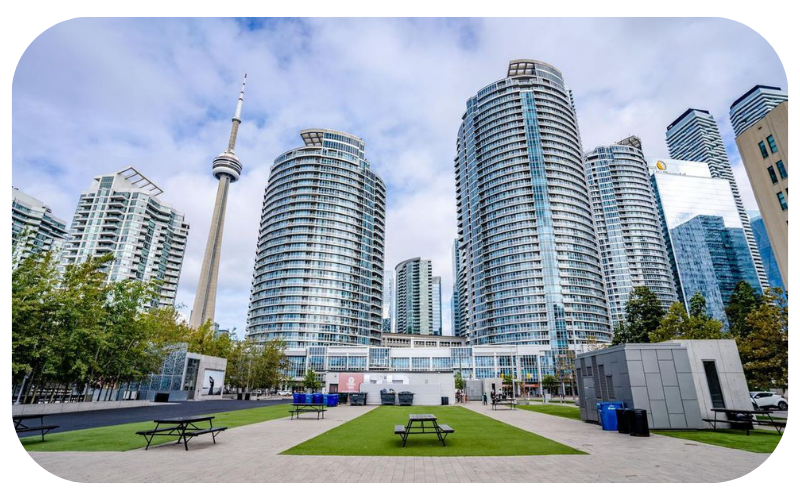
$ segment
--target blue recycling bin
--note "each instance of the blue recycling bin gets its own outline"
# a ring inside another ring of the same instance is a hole
[[[300,393],[293,393],[293,404],[299,404],[303,402],[300,398],[304,395]]]
[[[311,404],[313,403],[312,394],[308,393],[304,393],[301,402],[305,404]]]
[[[334,407],[335,405],[335,399],[333,395],[331,394],[327,394],[325,395],[324,396],[324,403],[326,407]]]
[[[323,395],[320,393],[316,393],[312,394],[312,404],[323,404]]]
[[[609,402],[603,402],[597,403],[598,416],[600,421],[601,426],[604,431],[617,431],[618,429],[616,410],[625,408],[625,403],[621,401],[617,401]]]

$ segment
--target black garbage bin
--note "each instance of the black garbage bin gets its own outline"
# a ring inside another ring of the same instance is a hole
[[[616,411],[618,433],[630,434],[629,414],[632,410],[616,408]]]
[[[154,402],[168,402],[169,400],[169,393],[156,393],[154,400]]]
[[[449,405],[449,397],[445,397],[447,396],[441,398],[441,404],[447,406],[445,405]]]
[[[245,393],[244,398],[244,400],[248,400],[248,402],[251,398],[251,393]]]
[[[381,405],[395,405],[396,399],[396,395],[394,391],[380,390]]]
[[[338,393],[339,399],[339,403],[343,404],[348,402],[348,397],[349,393]]]
[[[649,427],[646,410],[640,409],[629,410],[630,419],[629,417],[630,434],[631,436],[646,437],[650,436]]]
[[[414,393],[407,391],[403,391],[398,394],[398,399],[399,405],[403,406],[407,406],[412,405]]]

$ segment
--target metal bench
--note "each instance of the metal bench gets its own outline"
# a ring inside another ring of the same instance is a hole
[[[203,429],[188,431],[184,433],[184,440],[185,446],[191,438],[201,435],[210,433],[212,436],[213,443],[216,444],[215,438],[220,432],[225,431],[228,427],[212,427],[214,428]]]
[[[151,444],[154,437],[160,435],[180,435],[181,427],[176,426],[174,427],[168,427],[160,428],[156,427],[156,429],[144,431],[137,431],[136,434],[145,437],[147,442],[146,451]]]
[[[43,419],[45,415],[26,415],[14,416],[13,419],[15,430],[18,435],[24,433],[33,432],[37,432],[41,433],[41,440],[43,441],[46,434],[60,426],[56,425],[44,425]],[[40,419],[40,425],[34,427],[28,426],[22,423],[23,420],[30,420],[33,419]]]

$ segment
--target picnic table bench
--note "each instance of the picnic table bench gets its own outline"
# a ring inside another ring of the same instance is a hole
[[[409,435],[414,434],[436,434],[442,445],[446,446],[445,440],[447,435],[456,432],[450,426],[443,424],[438,424],[436,416],[431,414],[410,414],[408,422],[405,426],[401,425],[395,425],[394,433],[401,436],[404,448]],[[425,425],[426,421],[433,425],[426,427]],[[414,423],[418,423],[421,425],[415,426]]]
[[[711,411],[715,413],[714,418],[705,418],[701,420],[710,423],[716,432],[718,423],[725,423],[742,426],[748,436],[754,425],[773,426],[777,432],[782,436],[782,430],[786,425],[786,421],[777,421],[772,418],[772,411],[768,410],[742,410],[723,408],[712,408]],[[767,416],[767,420],[759,420],[755,418],[759,415]],[[719,418],[718,413],[723,413],[725,418]],[[736,415],[742,415],[744,418],[737,418]]]
[[[41,432],[41,440],[44,441],[44,436],[51,431],[59,427],[58,425],[44,425],[44,414],[37,414],[33,415],[20,415],[12,417],[16,433],[19,434],[30,432]],[[34,420],[39,419],[39,426],[30,426],[21,422],[24,420]]]
[[[136,434],[144,437],[147,442],[146,450],[149,448],[155,436],[178,436],[178,440],[174,444],[184,443],[185,450],[188,451],[188,441],[194,437],[206,434],[211,434],[213,443],[216,444],[216,436],[227,429],[227,427],[213,427],[212,420],[216,417],[212,416],[193,416],[189,417],[179,417],[153,420],[156,425],[155,429],[143,431],[137,431]],[[208,427],[200,427],[196,424],[208,422]],[[160,427],[164,425],[167,427]]]
[[[326,410],[323,403],[293,403],[293,409],[289,410],[291,416],[290,420],[293,420],[296,416],[299,420],[301,413],[317,413],[317,419],[319,420],[321,415],[324,420],[324,412],[328,410]]]
[[[499,406],[506,406],[510,409],[513,410],[517,407],[517,403],[515,399],[498,399],[496,398],[492,400],[491,409],[493,410],[497,410]]]

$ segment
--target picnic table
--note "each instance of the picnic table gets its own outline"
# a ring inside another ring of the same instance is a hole
[[[45,414],[33,414],[29,415],[20,415],[12,417],[16,433],[19,434],[30,432],[41,432],[41,440],[44,441],[44,436],[52,430],[60,427],[56,425],[44,425],[44,420]],[[24,424],[22,420],[34,420],[39,419],[39,426],[32,426]]]
[[[452,428],[445,424],[439,425],[436,416],[432,414],[410,414],[408,422],[406,426],[400,425],[395,425],[395,429],[394,434],[402,436],[403,447],[405,447],[409,434],[436,434],[442,445],[446,447],[445,440],[447,435],[455,432]],[[426,423],[430,424],[427,428]]]
[[[302,413],[310,413],[317,412],[317,419],[320,420],[320,414],[324,420],[324,413],[326,410],[323,403],[292,403],[293,409],[289,410],[291,416],[290,420],[293,420],[296,416],[298,420]]]
[[[491,410],[497,410],[499,406],[507,406],[509,410],[513,410],[517,407],[517,403],[515,399],[500,399],[496,398],[492,400]]]
[[[155,436],[178,436],[178,440],[174,444],[184,443],[185,450],[188,451],[188,440],[194,437],[205,434],[211,434],[214,445],[216,436],[228,427],[213,427],[213,422],[214,416],[191,416],[189,417],[182,417],[168,418],[153,420],[157,428],[146,431],[139,431],[135,434],[144,436],[147,442],[146,450],[148,449],[152,441]],[[208,422],[208,427],[204,427],[197,425]]]
[[[777,421],[773,419],[771,410],[753,410],[755,409],[744,410],[725,408],[710,408],[715,414],[713,419],[707,418],[701,420],[711,423],[714,430],[717,430],[717,423],[723,423],[744,425],[747,436],[754,425],[764,425],[774,427],[779,434],[782,435],[782,429],[786,426],[786,421]],[[766,416],[768,420],[757,420],[758,415]],[[723,413],[724,419],[719,418],[719,413]],[[741,419],[737,418],[738,415],[743,415]]]

